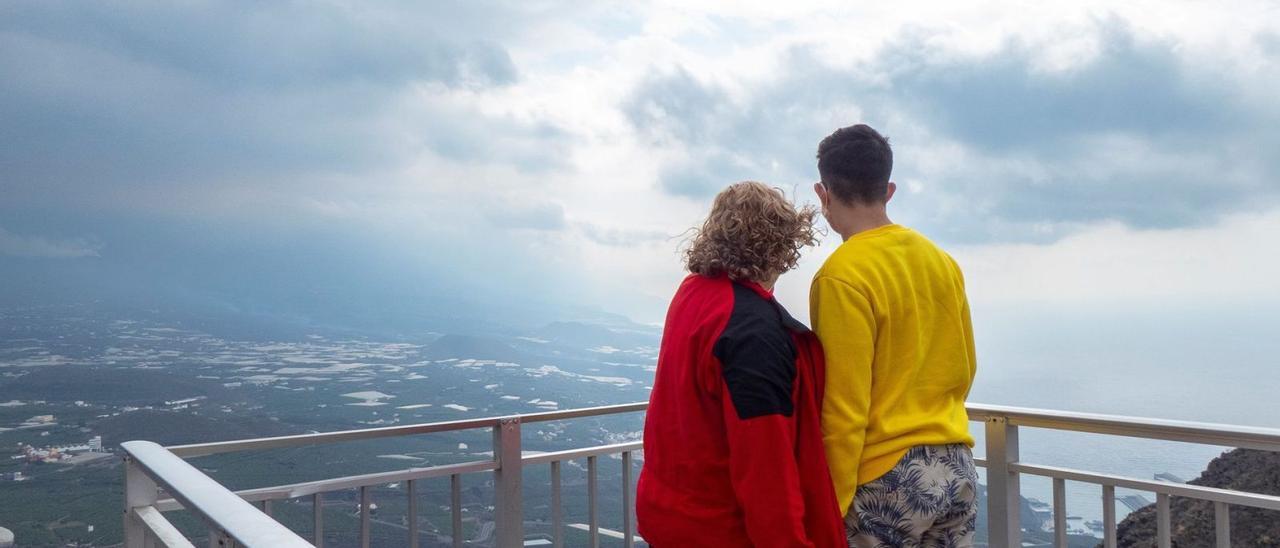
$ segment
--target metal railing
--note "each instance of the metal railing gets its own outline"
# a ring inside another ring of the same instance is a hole
[[[1280,452],[1280,429],[1247,427],[1240,426],[974,404],[968,406],[970,420],[985,422],[986,458],[979,463],[987,467],[989,544],[1000,547],[1021,546],[1020,509],[1020,478],[1022,474],[1051,478],[1053,482],[1054,546],[1067,547],[1065,481],[1073,481],[1099,485],[1102,489],[1104,548],[1115,548],[1117,544],[1116,487],[1152,492],[1157,495],[1157,545],[1162,548],[1171,548],[1171,497],[1175,496],[1214,502],[1216,548],[1231,546],[1229,507],[1235,505],[1280,511],[1280,497],[1156,480],[1147,480],[1067,468],[1025,463],[1019,457],[1019,427],[1025,427],[1243,448]]]
[[[642,449],[639,441],[523,456],[521,449],[521,425],[644,411],[646,402],[522,415],[166,447],[143,441],[126,442],[125,519],[126,548],[193,546],[161,513],[186,508],[209,527],[209,546],[283,547],[324,546],[323,494],[346,489],[360,489],[359,542],[362,548],[370,546],[371,488],[400,481],[408,498],[406,546],[419,546],[417,499],[420,480],[450,477],[451,542],[454,547],[463,546],[460,477],[465,474],[493,472],[496,545],[503,548],[523,546],[524,536],[522,474],[527,466],[550,466],[553,546],[565,545],[560,469],[565,461],[587,459],[588,522],[585,527],[591,546],[598,546],[602,533],[620,537],[627,548],[635,544],[633,453]],[[1002,547],[1021,546],[1020,509],[1020,476],[1025,474],[1053,479],[1054,546],[1067,547],[1065,482],[1074,481],[1102,486],[1104,546],[1116,546],[1115,488],[1151,491],[1157,495],[1158,546],[1171,547],[1171,497],[1186,497],[1215,503],[1217,547],[1230,547],[1230,505],[1280,510],[1280,497],[1162,481],[1154,481],[1023,462],[1019,458],[1018,430],[1023,427],[1280,451],[1280,430],[1188,422],[972,404],[968,406],[970,419],[985,423],[986,457],[974,460],[987,468],[989,546]],[[208,455],[487,428],[493,432],[493,459],[367,474],[231,492],[182,459]],[[597,481],[600,456],[622,456],[622,532],[604,531],[599,525]],[[307,541],[272,518],[272,502],[310,497],[314,508],[312,540]]]
[[[408,499],[408,537],[405,546],[418,547],[417,482],[430,478],[450,477],[452,546],[462,547],[461,475],[491,471],[494,475],[494,521],[497,547],[523,546],[522,472],[526,466],[549,465],[552,477],[553,545],[564,546],[564,518],[561,509],[561,463],[577,459],[587,459],[589,518],[587,530],[595,546],[601,533],[596,499],[599,456],[620,455],[623,463],[623,540],[628,548],[634,545],[632,454],[641,449],[641,441],[530,455],[521,454],[521,425],[643,411],[648,403],[636,403],[501,417],[175,446],[166,449],[149,441],[132,441],[121,444],[127,454],[125,536],[125,548],[192,545],[159,513],[187,508],[208,526],[210,546],[284,547],[299,546],[324,546],[323,494],[346,489],[360,489],[360,546],[370,546],[371,487],[403,481]],[[182,459],[232,452],[252,451],[487,428],[493,432],[493,459],[367,474],[231,492]],[[314,509],[312,538],[309,542],[271,518],[271,502],[311,496]],[[204,495],[215,490],[219,499]],[[160,488],[170,497],[161,498]]]

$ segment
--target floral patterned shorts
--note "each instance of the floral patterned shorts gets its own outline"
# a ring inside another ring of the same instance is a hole
[[[845,519],[847,537],[850,548],[965,548],[973,546],[977,513],[977,474],[970,449],[962,444],[914,447],[885,475],[857,488],[854,503]]]

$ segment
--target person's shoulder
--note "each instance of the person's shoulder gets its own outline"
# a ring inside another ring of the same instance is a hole
[[[908,227],[904,227],[900,233],[900,237],[903,242],[913,245],[935,249],[941,251],[941,247],[937,244],[928,236],[916,229]]]
[[[865,256],[865,246],[859,240],[846,240],[839,245],[826,259],[815,274],[815,279],[822,277],[837,278],[844,278],[853,270],[857,268],[859,258]]]
[[[946,276],[960,279],[963,285],[963,273],[959,263],[950,253],[925,235],[911,229],[909,237],[918,250],[916,254],[921,257],[923,263],[936,265],[934,270]]]
[[[738,323],[751,326],[752,329],[759,329],[770,330],[781,326],[781,316],[777,306],[772,300],[766,298],[751,288],[741,283],[732,283],[733,301],[733,314]]]
[[[667,309],[663,329],[663,347],[674,345],[693,345],[698,348],[709,348],[728,323],[734,309],[734,299],[732,287],[728,280],[694,274],[683,278]]]
[[[724,292],[731,290],[731,282],[726,276],[709,276],[691,273],[686,276],[681,282],[678,289],[678,293],[684,294]]]
[[[898,240],[899,244],[911,250],[911,255],[925,255],[932,256],[950,262],[954,262],[950,255],[938,244],[931,238],[917,230],[905,227],[898,235]]]
[[[727,315],[732,308],[733,296],[732,284],[727,277],[706,276],[698,274],[690,274],[682,280],[672,300],[668,315],[674,314],[680,316],[692,314],[707,319],[716,316]]]
[[[880,238],[862,238],[854,237],[841,243],[837,249],[830,254],[814,275],[813,283],[823,279],[836,281],[847,285],[861,288],[865,283],[868,276],[877,269],[880,258],[884,252],[881,246],[884,241]]]

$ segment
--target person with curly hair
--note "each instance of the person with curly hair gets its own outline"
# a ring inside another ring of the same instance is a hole
[[[920,233],[890,221],[886,208],[896,189],[890,178],[894,158],[887,139],[870,126],[859,125],[838,129],[819,144],[817,154],[820,181],[815,186],[826,220],[844,241],[815,274],[810,293],[811,324],[825,348],[827,371],[822,417],[824,441],[841,512],[845,514],[849,546],[856,548],[895,546],[963,548],[973,546],[977,511],[977,473],[970,449],[973,445],[965,403],[976,372],[975,346],[963,276],[955,260]]]
[[[844,531],[822,445],[820,419],[824,382],[823,353],[813,333],[791,317],[773,297],[773,286],[780,275],[796,267],[802,248],[818,244],[814,223],[817,212],[811,207],[796,208],[781,191],[757,182],[740,182],[725,189],[715,199],[705,223],[695,233],[683,257],[690,273],[681,283],[668,309],[644,431],[644,465],[639,478],[637,505],[638,531],[652,547],[844,547]]]

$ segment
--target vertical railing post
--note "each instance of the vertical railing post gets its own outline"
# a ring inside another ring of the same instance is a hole
[[[463,535],[464,535],[461,512],[462,508],[461,497],[461,480],[459,474],[452,474],[450,480],[451,519],[452,543],[452,548],[462,548],[464,540]]]
[[[370,486],[363,486],[359,488],[360,497],[359,528],[360,548],[370,548],[371,542],[370,534],[371,530],[371,524],[370,522],[372,507],[371,491]]]
[[[622,462],[623,472],[622,479],[623,483],[622,487],[623,491],[623,524],[624,548],[634,548],[634,533],[633,518],[634,512],[633,505],[634,497],[632,477],[632,454],[629,450],[622,453]]]
[[[587,457],[588,465],[588,531],[590,539],[588,544],[592,548],[599,548],[600,542],[597,502],[597,493],[598,457],[594,455]]]
[[[1229,505],[1224,502],[1214,502],[1215,516],[1215,544],[1216,548],[1230,548],[1231,544],[1230,539],[1230,528]]]
[[[313,543],[316,548],[323,548],[323,541],[324,537],[323,528],[323,493],[315,493],[313,496]]]
[[[1165,493],[1157,493],[1157,548],[1172,548],[1171,537],[1171,505],[1170,496]]]
[[[126,456],[125,461],[125,499],[123,521],[123,525],[125,536],[124,548],[144,548],[146,541],[146,533],[144,528],[133,515],[135,508],[154,505],[158,499],[158,486],[136,463],[133,458]]]
[[[1117,519],[1115,506],[1116,498],[1114,485],[1102,484],[1102,491],[1103,515],[1103,544],[1104,548],[1117,548],[1118,543],[1117,530]]]
[[[517,548],[523,546],[522,477],[521,424],[520,417],[516,416],[501,419],[493,431],[494,439],[493,445],[497,468],[495,472],[495,522],[498,548]]]
[[[1067,521],[1066,498],[1066,486],[1065,479],[1061,478],[1053,478],[1053,504],[1054,526],[1054,544],[1055,548],[1068,548]]]
[[[561,461],[553,461],[551,465],[552,503],[552,534],[553,548],[563,548],[564,544],[563,533],[563,509],[561,495]]]
[[[992,417],[986,420],[985,432],[986,436],[988,521],[989,546],[1012,547],[1020,546],[1020,481],[1018,473],[1010,470],[1009,464],[1019,461],[1019,443],[1017,426],[1009,424],[1005,417]]]
[[[408,500],[408,506],[406,512],[406,518],[409,535],[409,548],[419,548],[419,527],[418,520],[416,480],[409,479],[406,483],[406,489]]]

